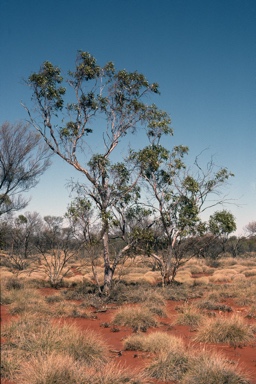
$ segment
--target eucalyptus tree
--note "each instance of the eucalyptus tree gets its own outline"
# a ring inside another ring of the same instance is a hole
[[[211,215],[209,219],[209,231],[213,234],[215,238],[219,238],[221,246],[221,252],[226,252],[226,245],[228,240],[228,236],[237,229],[234,215],[230,212],[226,210],[221,210],[223,211],[218,211]]]
[[[146,101],[149,95],[159,93],[158,84],[149,82],[142,73],[116,70],[114,64],[110,62],[103,66],[98,65],[95,58],[87,52],[78,52],[74,71],[70,71],[64,80],[60,68],[47,61],[43,63],[39,71],[30,75],[27,82],[32,91],[32,97],[35,103],[36,113],[26,106],[30,121],[43,138],[52,151],[72,166],[81,174],[85,176],[84,182],[73,187],[92,201],[96,207],[101,224],[100,233],[103,245],[104,269],[104,291],[108,293],[114,273],[111,264],[109,246],[109,235],[111,227],[112,212],[117,203],[128,204],[134,196],[134,191],[139,175],[133,176],[133,170],[127,162],[115,161],[113,155],[124,138],[129,134],[135,134],[137,130],[145,129],[145,135],[171,134],[170,119],[167,113],[161,110],[154,104],[147,105]]]
[[[5,250],[6,258],[5,258],[8,265],[15,270],[21,271],[27,268],[35,258],[35,239],[36,235],[42,224],[42,220],[37,212],[27,212],[23,214],[16,217],[9,215],[2,216],[3,218],[0,223],[0,230],[3,243],[4,244],[0,244]]]
[[[50,163],[49,157],[50,153],[48,147],[44,145],[39,134],[31,130],[28,125],[21,122],[14,124],[5,121],[0,127],[0,215],[20,210],[26,207],[29,201],[23,197],[22,193],[26,192],[35,187],[44,171],[49,167]]]
[[[162,146],[160,143],[161,136],[157,137],[151,137],[151,144],[139,151],[135,152],[131,152],[131,157],[140,170],[144,185],[147,189],[148,196],[145,200],[144,204],[153,211],[151,218],[152,224],[150,228],[151,234],[154,227],[158,228],[158,232],[162,232],[162,236],[157,238],[165,245],[162,252],[155,253],[153,247],[150,254],[157,262],[161,270],[163,285],[167,284],[174,280],[176,274],[178,269],[188,258],[194,256],[191,252],[194,247],[193,241],[196,241],[196,236],[203,234],[207,229],[206,224],[201,221],[200,215],[207,207],[216,205],[222,202],[222,198],[218,195],[218,199],[209,203],[209,195],[220,193],[220,188],[232,174],[224,168],[216,169],[211,160],[204,171],[196,158],[194,171],[187,166],[184,161],[184,157],[188,152],[188,148],[183,146],[177,146],[170,150]],[[187,258],[183,257],[187,254]],[[153,244],[156,244],[155,239]]]

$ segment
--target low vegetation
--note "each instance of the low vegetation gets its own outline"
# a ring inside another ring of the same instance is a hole
[[[216,344],[241,348],[255,345],[255,280],[254,276],[248,276],[244,282],[234,279],[228,282],[220,283],[209,282],[205,284],[197,282],[207,265],[202,259],[197,266],[196,260],[192,260],[183,268],[195,282],[174,283],[164,288],[158,285],[132,284],[124,279],[115,281],[112,291],[108,297],[100,296],[92,283],[82,277],[78,280],[64,280],[62,289],[46,288],[43,281],[25,275],[4,277],[1,283],[1,301],[13,319],[2,326],[2,337],[1,376],[17,384],[58,384],[63,383],[112,384],[127,383],[138,384],[175,381],[182,384],[250,384],[250,372],[242,371],[235,361],[213,350]],[[123,355],[133,350],[135,361],[144,358],[143,366],[137,371],[119,364],[122,360],[114,358],[111,345],[107,345],[100,332],[92,332],[91,327],[81,329],[76,326],[76,318],[95,319],[102,313],[108,313],[111,308],[112,314],[107,322],[99,325],[105,328],[109,328],[109,332],[117,332],[124,329],[127,335],[123,340]],[[185,343],[181,333],[178,338],[174,332],[181,326],[191,332],[190,343]],[[136,268],[136,274],[145,273],[145,264],[140,256]],[[240,274],[242,264],[237,259],[233,269]],[[243,308],[239,316],[236,312],[237,304]],[[74,270],[82,270],[76,262]],[[230,261],[226,268],[233,268]],[[84,271],[88,274],[88,269],[83,266]],[[215,274],[211,266],[211,275]],[[201,342],[205,347],[202,351]],[[221,267],[222,259],[217,270]],[[126,267],[128,272],[130,263]]]
[[[187,371],[180,383],[183,384],[243,384],[249,384],[250,382],[246,375],[240,371],[238,367],[231,362],[228,362],[225,357],[217,353],[211,353],[204,351],[197,354],[190,358]]]
[[[254,334],[252,329],[245,321],[242,317],[237,315],[234,315],[228,318],[226,317],[220,317],[212,319],[209,319],[201,326],[195,339],[197,341],[208,343],[225,343],[235,347],[247,345],[254,338]]]
[[[119,310],[115,315],[112,321],[113,324],[116,325],[126,326],[132,328],[134,332],[141,331],[146,331],[150,327],[157,327],[157,322],[155,317],[150,310],[144,307],[140,306],[126,306],[128,307],[120,308]]]

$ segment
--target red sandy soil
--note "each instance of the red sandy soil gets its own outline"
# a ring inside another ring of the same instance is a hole
[[[126,351],[123,350],[123,339],[132,333],[131,329],[126,327],[114,327],[110,324],[112,319],[118,308],[113,304],[109,304],[105,313],[92,308],[91,310],[92,318],[66,318],[62,321],[75,324],[86,333],[92,330],[101,334],[109,347],[110,354],[112,359],[116,360],[119,364],[129,368],[132,372],[141,369],[150,362],[152,357],[150,354],[142,352]],[[220,351],[226,356],[229,361],[237,362],[240,367],[245,374],[249,375],[251,384],[256,384],[256,343],[252,345],[240,348],[231,347],[225,344],[213,345],[215,344],[207,345],[207,349]],[[172,325],[172,321],[177,313],[176,308],[185,303],[179,302],[167,301],[167,308],[168,318],[164,318],[158,319],[160,323],[160,327],[146,331],[148,332],[163,331],[182,338],[189,347],[189,345],[199,349],[201,346],[193,341],[196,331],[187,326]],[[8,322],[13,317],[8,314],[8,306],[1,306],[1,324]],[[237,312],[243,315],[244,307],[235,307],[234,303],[229,300],[226,304],[232,306],[233,313]],[[55,294],[55,290],[49,288],[45,288],[40,290],[44,296]],[[217,311],[217,316],[230,316],[230,314],[224,313]],[[1,384],[17,384],[4,379]],[[162,384],[162,382],[152,380],[152,383]],[[170,381],[168,383],[175,383]]]

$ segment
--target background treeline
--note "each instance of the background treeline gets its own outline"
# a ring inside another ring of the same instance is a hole
[[[1,217],[0,228],[1,265],[10,268],[15,274],[25,270],[29,272],[42,269],[53,287],[59,286],[72,267],[74,261],[84,262],[91,265],[96,285],[100,286],[95,268],[100,262],[103,250],[99,229],[96,222],[91,228],[87,219],[82,223],[72,217],[72,204],[67,214],[63,217],[47,216],[43,218],[36,212],[27,212],[23,215],[16,216],[8,215]],[[176,243],[173,249],[171,281],[174,281],[178,269],[193,257],[208,259],[208,263],[218,263],[218,258],[229,257],[256,257],[256,238],[253,223],[249,223],[245,230],[245,235],[240,237],[211,232],[210,225],[204,234],[184,237]],[[159,257],[164,263],[168,258],[168,237],[156,227],[152,226],[147,234],[142,222],[134,227],[130,226],[130,236],[133,231],[133,246],[127,247],[127,251],[123,253],[126,244],[118,230],[113,231],[110,237],[110,248],[111,260],[115,261],[117,254],[121,251],[123,256],[119,261],[119,266],[129,258],[133,258],[139,254],[148,255],[149,265],[152,270],[159,270],[162,275],[161,265],[158,261]],[[134,239],[138,233],[143,233],[143,236],[137,236],[136,242]]]

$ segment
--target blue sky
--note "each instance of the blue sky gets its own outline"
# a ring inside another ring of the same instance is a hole
[[[66,70],[73,68],[77,50],[87,51],[96,57],[100,66],[112,60],[118,69],[137,70],[143,73],[150,81],[159,83],[161,94],[155,101],[159,107],[170,114],[174,131],[173,144],[189,145],[191,159],[207,147],[209,156],[213,155],[216,163],[231,170],[235,175],[227,189],[228,196],[238,204],[226,206],[237,218],[238,233],[242,233],[243,228],[248,222],[256,220],[256,28],[256,0],[58,0],[0,0],[1,23],[0,28],[1,72],[0,109],[1,123],[7,120],[13,122],[28,117],[19,102],[30,103],[30,92],[22,81],[33,72],[38,70],[43,61],[48,60]],[[36,211],[44,215],[63,215],[70,200],[66,184],[71,177],[76,178],[76,171],[56,157],[52,166],[42,177],[37,187],[29,192],[32,199],[26,210]]]

